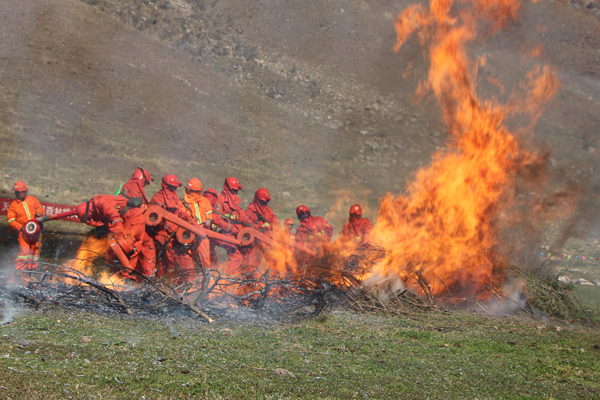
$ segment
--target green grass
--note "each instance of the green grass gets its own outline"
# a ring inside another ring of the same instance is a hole
[[[594,286],[577,285],[573,295],[578,299],[586,314],[585,317],[590,320],[597,321],[595,322],[600,323],[600,287]]]
[[[4,398],[180,398],[315,398],[413,398],[417,399],[502,398],[592,398],[600,395],[600,351],[590,347],[600,343],[596,329],[554,321],[545,322],[516,318],[487,318],[465,313],[416,315],[415,319],[340,313],[290,324],[257,325],[222,323],[211,325],[189,320],[178,321],[107,317],[77,312],[46,311],[37,313],[27,312],[8,325],[0,327],[0,395]],[[275,375],[277,367],[290,371],[296,377]]]

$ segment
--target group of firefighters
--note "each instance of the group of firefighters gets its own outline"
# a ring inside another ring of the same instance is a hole
[[[334,229],[323,217],[311,215],[310,209],[304,205],[297,206],[296,212],[300,224],[293,234],[294,220],[290,218],[285,219],[282,231],[277,218],[269,206],[271,196],[267,189],[261,188],[256,191],[253,201],[243,211],[238,193],[243,187],[234,176],[227,178],[219,195],[215,189],[204,189],[200,180],[192,177],[186,185],[183,200],[178,197],[177,190],[184,185],[175,175],[168,174],[163,177],[160,190],[149,200],[144,189],[154,181],[146,169],[137,168],[129,181],[122,185],[116,195],[100,194],[77,206],[76,213],[81,222],[92,226],[117,239],[129,238],[133,243],[133,251],[128,254],[129,264],[138,274],[123,270],[119,272],[124,279],[141,280],[140,275],[149,278],[175,273],[183,281],[194,277],[194,260],[206,268],[218,266],[216,247],[224,248],[229,258],[224,271],[229,275],[239,274],[251,267],[258,268],[265,254],[265,249],[259,241],[250,246],[239,246],[231,243],[227,238],[236,236],[242,228],[251,227],[271,238],[283,234],[292,252],[300,246],[317,251],[321,243],[331,241]],[[44,208],[34,196],[30,196],[24,182],[16,182],[13,187],[16,197],[8,209],[7,218],[10,227],[18,231],[19,252],[15,262],[16,270],[24,272],[36,270],[42,236],[32,237],[24,230],[27,222],[44,214]],[[181,244],[175,237],[178,226],[168,222],[156,227],[146,226],[145,215],[147,208],[152,205],[157,205],[187,222],[221,234],[223,239],[198,238],[191,244]],[[360,244],[368,242],[372,226],[370,221],[362,216],[362,207],[356,203],[349,208],[349,221],[344,226],[340,239],[346,243]]]

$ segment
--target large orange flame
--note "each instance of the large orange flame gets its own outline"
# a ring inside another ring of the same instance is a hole
[[[477,68],[485,59],[476,63],[468,59],[466,45],[484,31],[494,33],[508,21],[516,18],[520,7],[519,0],[431,0],[429,10],[414,4],[397,17],[395,24],[397,33],[396,52],[415,31],[423,44],[429,47],[429,76],[419,85],[418,94],[431,90],[439,101],[450,138],[447,151],[435,153],[430,167],[419,171],[414,182],[409,185],[407,195],[396,197],[389,194],[382,199],[378,220],[372,235],[373,240],[387,250],[387,257],[372,270],[371,283],[386,278],[399,277],[408,285],[433,295],[445,293],[448,297],[487,298],[502,274],[503,267],[495,251],[495,246],[499,244],[497,220],[499,212],[510,207],[512,200],[510,191],[516,172],[535,162],[537,155],[524,149],[518,140],[502,123],[506,115],[512,114],[518,109],[529,112],[536,118],[541,104],[552,97],[559,86],[551,70],[539,68],[529,75],[527,102],[511,102],[510,106],[479,98],[475,87]]]

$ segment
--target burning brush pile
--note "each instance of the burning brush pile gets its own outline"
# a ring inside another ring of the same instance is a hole
[[[294,270],[297,265],[288,265],[288,269],[281,271],[249,267],[245,268],[243,273],[234,276],[226,274],[221,268],[205,269],[197,258],[194,262],[196,269],[185,276],[179,271],[168,273],[160,278],[148,278],[109,259],[107,239],[90,236],[78,251],[78,256],[64,265],[41,263],[44,272],[30,272],[33,276],[27,286],[11,283],[0,288],[6,298],[13,302],[23,302],[32,306],[55,305],[70,308],[82,308],[97,312],[120,313],[142,316],[169,314],[179,311],[183,314],[196,314],[211,323],[214,316],[226,316],[241,308],[277,318],[319,314],[323,310],[335,304],[345,304],[353,309],[375,308],[366,304],[360,279],[385,253],[382,249],[371,245],[365,245],[354,248],[351,255],[332,244],[323,248],[323,253],[304,265],[302,271]],[[137,276],[138,283],[120,278],[122,272]],[[271,257],[280,255],[272,252]]]
[[[244,273],[232,276],[217,268],[206,268],[196,259],[194,277],[184,278],[166,275],[158,279],[140,278],[134,287],[115,280],[113,273],[124,267],[107,260],[108,244],[91,239],[82,247],[76,259],[64,266],[50,265],[34,287],[18,291],[19,296],[34,304],[47,302],[108,308],[129,313],[157,313],[183,308],[208,320],[228,309],[246,307],[279,315],[316,314],[333,304],[361,311],[384,310],[396,313],[444,305],[477,305],[488,311],[491,301],[506,301],[526,308],[527,279],[510,272],[516,262],[527,263],[523,238],[508,234],[518,226],[537,227],[535,221],[547,220],[548,198],[518,196],[524,190],[538,189],[543,186],[548,155],[540,153],[519,138],[531,132],[546,102],[552,98],[559,86],[552,69],[531,58],[532,69],[506,104],[480,98],[477,86],[477,69],[486,63],[485,56],[474,61],[469,58],[468,45],[481,35],[492,35],[518,17],[521,4],[519,0],[431,0],[428,10],[421,4],[410,6],[394,20],[397,35],[396,52],[414,35],[428,51],[429,75],[419,84],[418,96],[433,93],[441,109],[449,138],[446,148],[434,154],[431,165],[420,170],[404,195],[383,197],[369,243],[349,248],[338,241],[324,244],[313,254],[298,257],[298,251],[285,243],[269,247],[262,268],[247,268]],[[531,122],[516,135],[505,126],[505,119],[528,115]],[[574,202],[554,202],[553,216],[572,211]],[[552,283],[547,283],[546,293],[557,292]]]

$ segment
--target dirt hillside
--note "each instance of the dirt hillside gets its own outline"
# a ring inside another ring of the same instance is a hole
[[[410,178],[447,139],[434,103],[410,101],[418,80],[424,76],[427,64],[415,39],[410,41],[398,54],[391,52],[395,37],[393,17],[409,5],[410,1],[324,1],[154,0],[8,0],[0,3],[0,134],[3,144],[0,156],[1,189],[6,191],[17,178],[29,183],[32,194],[49,201],[75,203],[99,193],[114,192],[138,165],[149,169],[157,178],[172,172],[185,181],[195,175],[208,187],[220,188],[225,177],[235,175],[246,188],[242,196],[248,202],[259,186],[272,191],[272,204],[281,217],[291,216],[296,205],[306,204],[323,216],[343,190],[352,195],[343,205],[357,200],[369,205],[368,216],[373,216],[378,198],[387,192],[400,193]],[[535,63],[521,55],[540,43],[543,47],[542,62],[553,64],[563,85],[534,130],[537,143],[553,153],[551,160],[558,180],[576,179],[589,191],[578,234],[584,241],[597,234],[596,217],[586,211],[597,205],[600,110],[600,37],[594,3],[565,5],[551,0],[525,6],[520,20],[495,37],[483,38],[472,51],[474,56],[486,55],[487,63],[480,71],[480,90],[504,100],[508,98],[489,82],[498,79],[510,93]],[[156,184],[148,189],[151,194],[160,187]],[[509,121],[512,127],[523,121]]]

